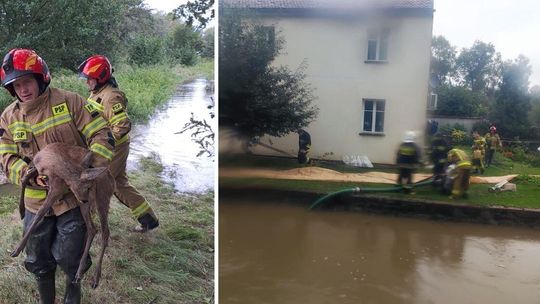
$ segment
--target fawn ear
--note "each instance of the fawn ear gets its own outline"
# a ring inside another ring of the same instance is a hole
[[[97,168],[92,168],[83,170],[80,177],[82,179],[81,180],[85,181],[94,180],[99,177],[103,174],[107,172],[107,167],[101,167]]]

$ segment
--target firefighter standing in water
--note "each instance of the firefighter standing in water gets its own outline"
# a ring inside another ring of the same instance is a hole
[[[467,154],[461,149],[453,148],[448,153],[448,162],[455,165],[456,169],[452,173],[454,176],[452,188],[452,193],[450,198],[455,199],[462,197],[467,199],[468,195],[467,192],[469,187],[469,183],[471,167],[471,163],[469,158]]]
[[[144,197],[129,183],[126,171],[126,163],[129,152],[129,133],[131,129],[131,123],[127,114],[127,99],[122,91],[118,87],[116,80],[112,75],[113,71],[112,67],[107,57],[100,55],[95,55],[90,57],[78,66],[78,71],[80,76],[86,79],[86,83],[91,94],[87,100],[91,108],[99,112],[107,122],[112,131],[116,144],[115,153],[109,168],[112,175],[115,179],[116,185],[114,194],[119,201],[131,209],[133,217],[137,219],[140,224],[135,231],[145,232],[158,227],[159,221],[151,207]]]
[[[5,109],[0,118],[0,159],[3,170],[11,183],[20,185],[22,177],[29,168],[29,164],[40,149],[51,143],[60,142],[88,148],[94,153],[92,167],[106,167],[113,156],[115,143],[104,119],[85,106],[85,100],[77,94],[59,89],[49,87],[51,76],[44,60],[34,50],[17,48],[8,52],[4,58],[0,72],[1,84],[16,100]],[[81,282],[75,282],[75,277],[85,245],[86,227],[77,200],[72,192],[67,191],[63,197],[53,205],[52,209],[36,227],[35,232],[31,234],[25,249],[26,255],[24,266],[27,270],[35,275],[41,304],[55,304],[55,273],[58,265],[66,273],[66,285],[64,303],[81,303]],[[23,226],[25,231],[32,221],[37,211],[43,204],[47,196],[45,177],[39,176],[31,181],[25,192],[24,201],[25,209]],[[91,263],[89,259],[86,271]]]
[[[399,174],[397,184],[402,185],[406,193],[414,194],[412,191],[412,184],[413,180],[412,175],[414,173],[414,169],[416,168],[420,161],[421,154],[420,149],[415,143],[416,135],[414,131],[407,131],[404,136],[404,140],[399,147],[397,155],[397,164],[399,167]]]

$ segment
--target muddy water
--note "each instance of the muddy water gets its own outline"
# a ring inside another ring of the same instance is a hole
[[[174,184],[177,191],[192,193],[200,193],[213,190],[214,178],[214,157],[196,156],[200,150],[199,145],[192,140],[190,131],[180,134],[175,134],[184,128],[185,123],[189,122],[192,111],[196,119],[205,119],[215,129],[216,119],[210,117],[210,112],[215,110],[207,108],[213,104],[211,96],[205,89],[207,82],[204,78],[180,86],[170,101],[153,116],[147,124],[134,125],[131,135],[131,149],[128,161],[128,170],[135,169],[138,159],[142,156],[156,155],[161,161],[165,168],[163,177]]]
[[[540,231],[530,229],[443,222],[342,212],[307,212],[304,206],[260,203],[256,201],[246,202],[232,202],[221,199],[219,214],[219,303],[415,303],[540,303]]]

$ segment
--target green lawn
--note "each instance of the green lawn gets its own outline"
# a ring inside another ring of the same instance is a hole
[[[468,199],[452,200],[430,186],[417,187],[414,195],[408,195],[399,192],[379,193],[376,195],[409,198],[413,198],[449,202],[453,201],[486,206],[501,206],[523,208],[535,208],[540,209],[540,178],[533,175],[540,175],[540,168],[531,166],[527,164],[514,162],[497,154],[493,163],[482,176],[497,176],[513,174],[520,174],[512,182],[517,185],[517,192],[510,192],[492,193],[487,190],[494,185],[486,184],[471,184]],[[257,178],[226,178],[220,177],[219,181],[220,187],[232,187],[263,188],[306,191],[324,194],[349,188],[358,187],[363,188],[392,187],[392,185],[384,184],[333,182],[294,180],[284,180]],[[301,167],[293,158],[268,157],[249,155],[244,155],[240,157],[220,157],[220,168],[229,168],[250,167],[283,170]],[[375,166],[375,168],[359,168],[346,165],[340,162],[324,161],[318,161],[316,166],[343,172],[360,172],[374,171],[397,172],[397,169],[386,166]],[[430,172],[429,169],[421,169],[422,172]]]

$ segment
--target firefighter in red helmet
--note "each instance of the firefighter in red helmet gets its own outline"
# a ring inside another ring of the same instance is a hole
[[[131,185],[129,184],[126,172],[126,164],[129,152],[129,133],[131,129],[131,123],[127,114],[127,99],[125,95],[118,87],[116,80],[112,75],[113,71],[112,67],[108,58],[102,55],[95,55],[88,58],[78,66],[79,75],[85,79],[89,90],[91,94],[87,101],[107,122],[111,130],[116,142],[116,149],[115,154],[109,168],[110,172],[115,177],[116,185],[115,196],[120,202],[130,208],[133,216],[139,221],[140,225],[136,229],[137,231],[144,232],[155,228],[159,225],[159,221],[151,207],[144,197]]]
[[[34,50],[17,48],[10,51],[4,57],[0,71],[1,84],[16,100],[7,107],[0,117],[0,163],[6,175],[11,183],[20,185],[22,177],[28,169],[34,155],[42,148],[51,143],[62,142],[87,148],[94,152],[92,167],[108,166],[114,154],[114,140],[105,120],[100,115],[92,115],[84,98],[72,92],[49,87],[51,76],[44,60]],[[41,303],[55,303],[55,272],[58,265],[66,273],[65,303],[80,303],[81,295],[80,283],[75,281],[75,277],[85,244],[86,227],[78,206],[78,202],[73,193],[67,191],[64,196],[53,205],[52,209],[38,225],[35,232],[30,236],[26,248],[25,268],[36,276]],[[45,176],[37,176],[26,189],[24,199],[25,210],[23,227],[26,230],[47,196]],[[89,260],[87,268],[91,266]]]

